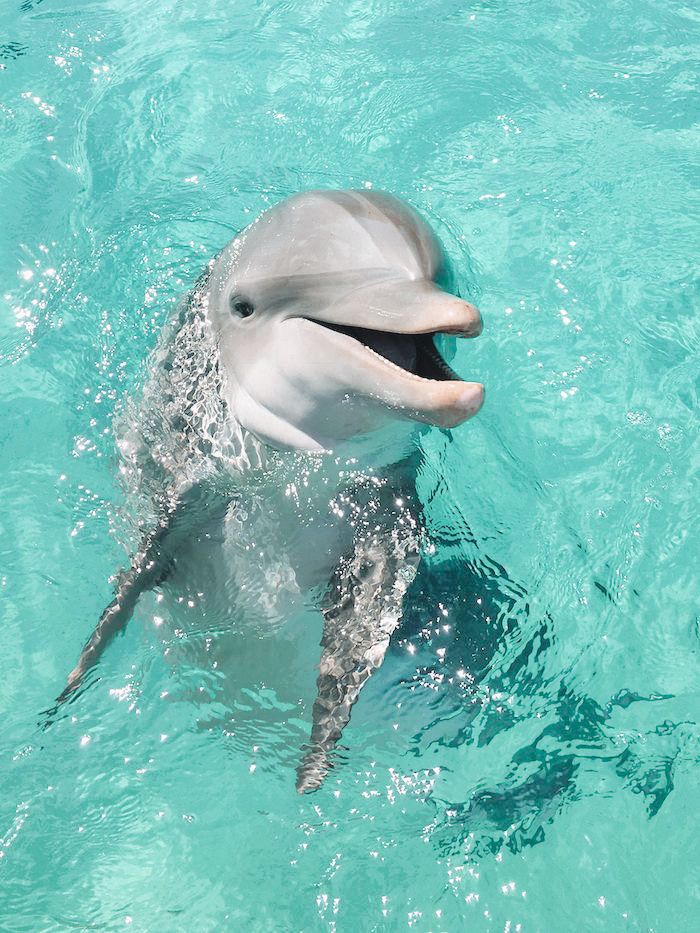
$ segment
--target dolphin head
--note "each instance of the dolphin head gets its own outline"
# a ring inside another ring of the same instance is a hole
[[[243,427],[274,447],[307,450],[330,449],[353,436],[369,434],[394,421],[419,422],[451,428],[475,414],[483,403],[483,385],[460,380],[439,354],[433,338],[439,334],[472,338],[481,332],[480,314],[472,305],[443,290],[436,284],[444,273],[443,254],[435,234],[410,207],[388,194],[366,191],[313,191],[293,196],[263,214],[227,246],[214,263],[208,282],[207,307],[218,341],[227,405]]]

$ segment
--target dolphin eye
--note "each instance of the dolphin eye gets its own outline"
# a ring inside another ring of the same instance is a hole
[[[242,318],[250,317],[254,312],[254,307],[252,303],[246,299],[238,295],[232,295],[230,299],[230,308],[232,313],[237,315]]]

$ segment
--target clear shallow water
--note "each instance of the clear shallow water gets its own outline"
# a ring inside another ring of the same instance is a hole
[[[139,929],[693,930],[700,918],[698,614],[698,379],[696,129],[698,14],[683,3],[391,3],[257,3],[28,0],[3,6],[0,86],[2,223],[0,227],[0,490],[0,916],[2,929]],[[298,748],[307,733],[319,634],[313,617],[270,642],[241,641],[225,672],[227,706],[220,701],[221,680],[168,666],[152,625],[155,603],[145,600],[127,634],[107,654],[100,683],[46,734],[36,730],[37,713],[51,702],[110,592],[109,577],[124,562],[129,533],[111,430],[114,408],[140,381],[144,359],[170,309],[211,255],[265,206],[301,188],[369,184],[402,194],[434,223],[485,317],[485,335],[459,352],[458,368],[487,385],[487,403],[479,417],[447,439],[433,434],[420,487],[438,548],[412,590],[400,643],[364,691],[346,735],[347,760],[318,795],[300,799],[292,788]]]

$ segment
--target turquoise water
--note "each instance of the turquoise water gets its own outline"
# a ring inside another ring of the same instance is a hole
[[[167,0],[7,0],[0,15],[0,275],[0,927],[4,930],[261,930],[688,931],[700,928],[698,597],[698,357],[696,188],[698,15],[691,4],[642,0],[454,3]],[[142,381],[144,362],[168,313],[218,249],[266,206],[302,188],[368,185],[401,194],[431,220],[457,265],[460,285],[483,309],[485,335],[458,352],[457,369],[487,386],[487,405],[453,436],[430,435],[420,487],[436,547],[411,592],[403,630],[382,670],[365,688],[345,737],[345,760],[315,796],[294,793],[294,769],[309,726],[319,631],[314,617],[269,641],[241,638],[218,678],[169,665],[152,620],[155,604],[145,599],[125,636],[105,656],[101,681],[46,733],[36,728],[111,593],[109,578],[126,560],[133,518],[119,483],[112,415]]]

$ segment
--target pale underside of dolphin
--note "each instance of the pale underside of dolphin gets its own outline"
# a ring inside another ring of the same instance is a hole
[[[368,191],[315,191],[294,196],[266,212],[221,252],[197,285],[153,363],[154,374],[167,386],[169,405],[181,398],[180,425],[170,453],[150,452],[163,477],[156,522],[116,585],[115,598],[103,612],[50,716],[78,694],[112,638],[126,627],[141,594],[165,580],[184,542],[236,504],[236,482],[265,467],[273,451],[292,450],[344,463],[362,461],[376,478],[369,519],[352,524],[349,549],[341,546],[319,607],[325,621],[310,739],[297,772],[297,788],[303,792],[318,789],[332,764],[332,755],[364,683],[381,663],[401,617],[403,598],[417,567],[421,535],[417,508],[395,506],[404,501],[406,470],[395,466],[406,457],[407,440],[416,424],[452,428],[478,412],[484,398],[481,384],[462,381],[444,360],[435,343],[436,336],[471,337],[481,332],[480,313],[470,304],[444,290],[445,262],[438,239],[415,211],[391,195]],[[217,380],[216,400],[203,399],[206,379],[188,373],[188,362],[167,348],[194,322],[209,334]],[[354,491],[346,470],[337,469],[336,490]],[[213,406],[218,414],[204,423],[200,412]],[[318,501],[327,503],[330,489],[325,485]]]

